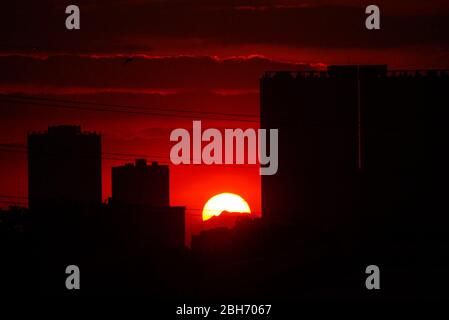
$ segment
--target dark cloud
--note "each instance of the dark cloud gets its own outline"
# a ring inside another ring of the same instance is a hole
[[[261,57],[237,57],[223,60],[211,57],[178,56],[170,57],[136,57],[130,62],[125,64],[126,57],[110,56],[106,57],[67,55],[52,56],[42,59],[31,57],[13,55],[0,57],[0,68],[2,72],[0,79],[0,89],[7,93],[21,90],[38,94],[40,90],[55,94],[98,93],[117,92],[143,94],[174,94],[192,90],[216,90],[216,94],[230,94],[245,93],[245,89],[257,89],[260,76],[267,70],[288,69],[312,69],[312,65],[304,64],[296,64],[279,62]]]
[[[78,1],[82,14],[80,31],[67,31],[64,26],[65,15],[64,10],[69,1],[19,1],[2,4],[0,51],[9,51],[96,52],[150,52],[158,49],[171,39],[200,39],[206,44],[236,45],[265,44],[299,47],[338,48],[392,48],[412,46],[446,46],[449,33],[449,3],[440,0],[426,1],[377,1],[382,13],[382,30],[373,32],[367,31],[364,27],[366,1],[337,0],[303,1],[195,1],[191,0],[179,1]],[[190,48],[187,41],[178,51]]]

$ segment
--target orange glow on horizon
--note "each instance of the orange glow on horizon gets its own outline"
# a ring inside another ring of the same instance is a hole
[[[209,199],[204,206],[202,213],[203,222],[215,216],[219,216],[223,211],[245,213],[250,214],[251,210],[248,204],[241,196],[231,193],[223,193],[216,195]]]

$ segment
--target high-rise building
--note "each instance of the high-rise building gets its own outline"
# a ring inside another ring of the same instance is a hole
[[[80,126],[50,126],[47,132],[34,132],[28,135],[28,172],[29,204],[31,209],[40,205],[64,204],[74,206],[93,206],[101,204],[102,189],[101,166],[101,137],[98,133],[82,132]]]
[[[411,230],[421,222],[438,221],[436,203],[442,204],[438,184],[447,174],[444,163],[447,159],[442,147],[447,136],[444,107],[448,105],[449,76],[447,71],[441,70],[413,71],[389,71],[385,65],[373,66],[331,66],[325,71],[296,72],[274,71],[265,73],[260,82],[261,128],[279,128],[279,166],[277,174],[272,176],[262,176],[262,198],[263,218],[272,222],[287,223],[291,222],[305,226],[332,227],[362,219],[374,221],[383,215],[390,222],[397,220],[394,226],[407,223]],[[433,218],[410,214],[414,209],[427,213],[431,206]]]
[[[335,216],[337,212],[350,210],[353,202],[353,191],[357,169],[357,98],[356,94],[357,84],[352,78],[330,76],[332,73],[305,73],[276,72],[265,74],[261,81],[261,128],[279,128],[279,157],[277,174],[270,176],[262,176],[262,198],[263,218],[275,223],[298,223],[311,225],[317,219],[321,220],[321,225],[332,222],[331,216]],[[324,214],[327,219],[323,221]]]

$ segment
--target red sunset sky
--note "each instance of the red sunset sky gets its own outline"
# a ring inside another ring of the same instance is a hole
[[[49,124],[81,124],[83,129],[101,132],[103,136],[103,152],[157,156],[153,160],[167,162],[170,148],[169,134],[172,129],[180,127],[190,128],[193,120],[202,120],[204,126],[222,128],[257,128],[259,108],[258,80],[264,71],[281,69],[298,70],[324,67],[329,64],[382,63],[396,69],[431,68],[449,68],[449,2],[444,0],[375,1],[381,10],[381,31],[367,31],[364,25],[365,7],[373,2],[344,0],[290,1],[173,0],[43,1],[16,1],[2,3],[0,17],[0,196],[27,197],[26,154],[19,149],[26,144],[27,131],[45,130]],[[260,214],[260,178],[257,167],[189,166],[171,167],[171,205],[187,205],[189,214],[195,214],[211,196],[221,192],[234,192],[245,198],[255,213]],[[180,109],[188,112],[181,117],[84,110],[44,106],[46,102],[37,104],[11,102],[11,95],[18,94],[54,100],[66,100],[130,106],[139,108]],[[65,6],[76,3],[81,9],[81,30],[70,31],[65,29]],[[103,199],[111,195],[110,166],[125,164],[125,156],[103,161]],[[222,120],[204,112],[242,114],[238,121]],[[196,228],[196,216],[189,216],[186,226]],[[0,206],[7,206],[12,198],[1,198]],[[134,60],[128,63],[123,62],[132,55]]]

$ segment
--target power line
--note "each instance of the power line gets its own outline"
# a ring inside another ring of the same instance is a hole
[[[132,109],[146,111],[155,111],[168,112],[196,114],[217,115],[235,117],[254,118],[258,118],[258,116],[254,114],[243,114],[216,112],[198,111],[182,109],[170,108],[144,107],[140,106],[128,105],[124,105],[101,103],[86,101],[49,98],[32,96],[16,95],[10,95],[0,94],[0,97],[21,99],[24,100],[35,100],[75,104],[88,105],[109,107],[116,108],[128,109]]]
[[[13,103],[25,105],[30,106],[35,106],[49,108],[64,109],[97,112],[116,113],[125,114],[142,115],[149,116],[166,117],[188,119],[193,119],[197,117],[196,115],[174,114],[160,112],[154,111],[149,111],[114,109],[106,109],[95,107],[88,107],[76,105],[67,105],[59,103],[53,103],[37,101],[27,100],[19,100],[9,97],[3,97],[0,102]],[[224,121],[246,122],[251,123],[257,123],[260,121],[254,120],[245,119],[225,118],[221,117],[201,116],[201,119]]]
[[[167,164],[172,165],[170,157],[161,155],[139,154],[116,153],[108,152],[103,152],[101,157],[103,160],[120,161],[134,161],[136,157],[143,157],[149,159],[159,159],[163,161],[158,161],[162,164]],[[6,152],[15,153],[26,154],[27,152],[26,146],[18,145],[12,146],[11,149],[8,145],[0,144],[0,152]],[[258,169],[258,164],[212,164],[215,166],[238,169]],[[203,163],[199,164],[192,164],[182,164],[185,165],[207,165]],[[194,160],[197,158],[183,158],[183,160]]]
[[[102,159],[117,161],[128,161],[133,160],[134,157],[143,157],[165,159],[169,159],[169,157],[165,157],[160,155],[138,154],[121,153],[107,152],[103,152],[102,155]],[[0,152],[11,152],[25,154],[27,153],[27,146],[22,144],[0,144]],[[28,199],[24,196],[0,195],[0,199],[0,203],[16,205],[21,204],[27,204],[26,200],[17,200],[15,201],[7,199]],[[253,169],[250,167],[245,167],[240,165],[236,166],[226,165],[220,165],[226,167],[238,168],[242,169]],[[202,213],[194,214],[196,213],[185,213],[186,216],[202,216]],[[189,211],[202,211],[202,209],[196,208],[191,208],[185,207]],[[250,213],[253,214],[259,214],[261,213],[255,212]],[[5,198],[8,200],[2,200],[1,198]],[[115,155],[120,157],[111,157]],[[106,155],[112,155],[110,156],[104,156]]]

